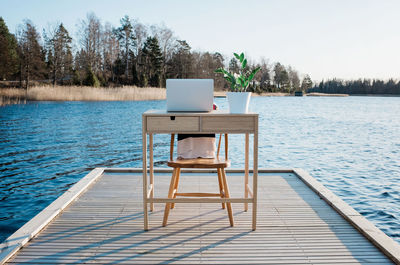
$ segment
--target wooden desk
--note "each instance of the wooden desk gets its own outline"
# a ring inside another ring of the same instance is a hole
[[[144,218],[144,230],[148,230],[148,204],[150,204],[150,211],[154,210],[153,203],[187,203],[191,202],[210,203],[220,203],[224,202],[239,203],[244,203],[244,208],[247,212],[248,203],[252,203],[252,229],[256,230],[257,202],[257,186],[258,164],[258,114],[254,113],[240,114],[231,114],[223,110],[219,110],[208,112],[167,112],[164,110],[149,110],[142,114],[142,136],[143,158],[143,196]],[[155,190],[153,163],[153,134],[173,134],[183,133],[190,133],[203,134],[216,133],[239,134],[245,134],[245,143],[244,198],[177,198],[173,199],[167,198],[154,198],[154,188]],[[254,134],[253,161],[253,186],[251,189],[248,183],[249,169],[249,134]],[[147,134],[149,137],[149,169],[147,163]],[[147,174],[149,171],[150,183],[149,188]]]

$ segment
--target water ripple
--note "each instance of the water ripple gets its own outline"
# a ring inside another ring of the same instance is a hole
[[[260,97],[252,99],[251,108],[260,114],[259,131],[259,166],[265,168],[303,168],[393,238],[400,242],[400,163],[398,158],[400,143],[400,98],[358,97],[337,98],[295,97]],[[30,219],[95,167],[141,167],[141,113],[150,108],[165,108],[165,101],[144,102],[36,102],[20,105],[0,107],[0,242]],[[169,154],[169,135],[154,135],[155,166],[165,167]],[[235,167],[243,167],[243,135],[230,135],[230,157]],[[227,108],[225,99],[217,98],[217,104],[222,108]]]

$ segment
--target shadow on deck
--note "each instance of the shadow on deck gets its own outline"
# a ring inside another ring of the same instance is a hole
[[[383,253],[314,191],[309,187],[293,172],[259,173],[259,205],[256,231],[251,231],[251,209],[247,212],[243,212],[243,204],[233,204],[235,227],[230,227],[226,210],[221,209],[221,203],[203,204],[176,204],[170,215],[167,227],[161,227],[164,205],[156,204],[156,210],[149,215],[150,228],[147,232],[143,230],[142,177],[140,173],[126,171],[126,173],[102,173],[80,197],[73,202],[43,230],[12,257],[8,262],[23,264],[93,263],[104,264],[168,264],[172,263],[191,264],[374,264],[394,264]],[[215,192],[219,190],[216,175],[207,173],[183,173],[180,186],[182,190],[193,192]],[[243,192],[243,172],[228,172],[228,180],[232,197],[240,197]],[[171,173],[160,172],[155,175],[156,193],[159,197],[166,196]],[[346,208],[350,215],[358,218],[359,214],[350,208]]]

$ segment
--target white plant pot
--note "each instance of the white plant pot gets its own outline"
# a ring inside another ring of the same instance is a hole
[[[227,92],[226,95],[228,100],[229,106],[229,112],[232,113],[238,113],[236,114],[242,113],[246,113],[248,112],[248,108],[251,96],[251,92]]]

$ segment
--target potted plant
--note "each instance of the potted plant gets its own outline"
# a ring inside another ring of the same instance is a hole
[[[232,92],[227,92],[227,97],[229,105],[229,109],[230,113],[247,113],[251,95],[251,92],[247,92],[250,83],[253,79],[255,75],[260,69],[260,66],[251,71],[246,69],[247,64],[247,60],[244,56],[244,53],[239,54],[234,53],[235,58],[240,61],[240,66],[239,73],[232,73],[222,68],[215,69],[215,73],[221,73],[224,75],[224,79],[227,80],[230,85],[230,91]]]

